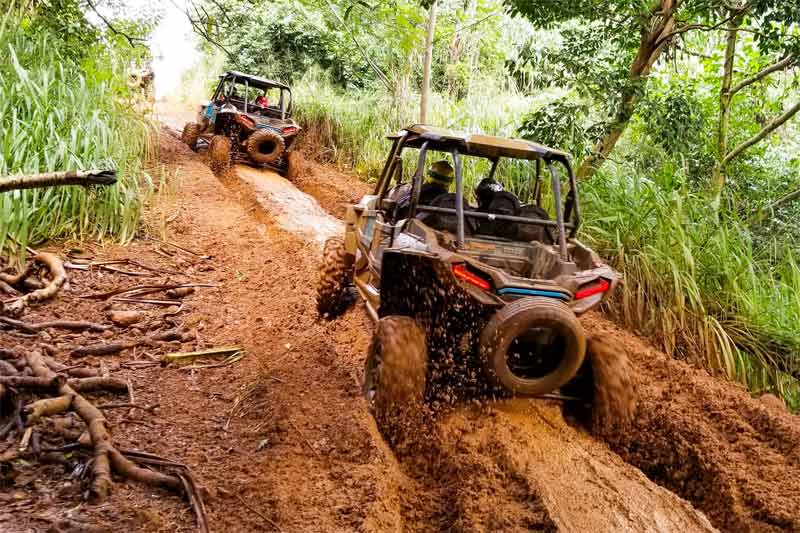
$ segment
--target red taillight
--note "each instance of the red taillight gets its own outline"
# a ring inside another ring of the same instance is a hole
[[[236,120],[242,125],[249,129],[255,129],[256,125],[254,120],[246,116],[242,115],[237,115]]]
[[[469,270],[466,264],[457,264],[452,267],[453,274],[460,279],[483,290],[488,290],[492,287],[489,282]]]
[[[299,129],[295,126],[287,126],[282,129],[283,136],[284,135],[290,135],[296,133]]]
[[[608,291],[610,287],[610,282],[603,278],[597,280],[583,286],[575,293],[575,299],[581,299]]]

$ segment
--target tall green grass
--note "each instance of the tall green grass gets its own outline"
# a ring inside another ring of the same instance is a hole
[[[152,186],[142,168],[142,161],[150,149],[148,124],[133,114],[123,101],[124,79],[111,56],[96,55],[91,63],[80,65],[59,53],[59,40],[45,32],[27,33],[15,16],[7,15],[0,23],[0,128],[0,177],[69,169],[114,168],[119,172],[116,186],[99,189],[67,187],[38,190],[14,191],[0,195],[0,256],[18,258],[27,244],[35,244],[53,238],[99,238],[113,236],[124,241],[132,238],[137,226],[142,192]]]
[[[587,220],[582,229],[582,238],[625,274],[625,284],[610,310],[628,327],[654,337],[669,353],[686,358],[703,357],[711,367],[745,383],[754,391],[778,393],[795,408],[800,407],[800,387],[788,371],[800,376],[800,296],[800,269],[791,252],[775,254],[782,247],[776,242],[773,250],[755,251],[746,226],[734,218],[718,216],[709,210],[706,197],[686,191],[666,191],[647,179],[617,175],[603,174],[585,184],[581,191]]]
[[[753,392],[772,392],[782,396],[793,409],[800,408],[800,382],[794,377],[800,375],[800,270],[795,256],[778,240],[767,250],[756,250],[746,226],[732,215],[709,212],[705,196],[686,190],[671,190],[620,168],[610,168],[581,187],[585,223],[580,236],[625,275],[625,284],[609,310],[626,326],[651,337],[669,353],[679,357],[702,360],[713,369],[748,385]],[[295,90],[298,95],[297,113],[309,140],[321,159],[349,167],[368,181],[376,178],[390,147],[384,136],[414,121],[415,101],[396,103],[392,98],[368,92],[341,94],[315,79],[304,80]],[[514,137],[522,115],[547,101],[548,95],[531,99],[491,87],[458,103],[438,96],[434,101],[430,123],[461,130]],[[518,194],[525,192],[530,179],[530,167],[510,165],[503,170],[506,183]],[[486,166],[475,165],[467,169],[467,188],[487,172]]]

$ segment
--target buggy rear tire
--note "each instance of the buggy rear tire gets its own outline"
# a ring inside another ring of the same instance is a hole
[[[389,316],[379,320],[369,350],[365,366],[365,374],[363,390],[369,408],[384,435],[395,443],[404,434],[411,434],[422,417],[427,375],[427,350],[425,334],[413,318],[403,316]]]
[[[531,297],[517,300],[506,305],[493,315],[483,330],[480,340],[482,361],[488,378],[491,384],[518,395],[538,395],[551,392],[565,384],[575,376],[583,363],[586,351],[586,339],[582,326],[570,308],[560,301],[543,297]],[[544,368],[542,375],[526,376],[510,367],[509,356],[514,342],[539,329],[554,334],[559,344],[550,344],[550,348],[559,352],[545,355]]]
[[[246,141],[246,150],[250,158],[257,163],[262,164],[271,164],[276,162],[284,152],[286,148],[285,139],[278,134],[268,129],[262,129],[254,132]]]
[[[213,172],[218,173],[223,172],[230,168],[231,160],[231,140],[227,137],[223,135],[214,135],[209,145],[208,153],[210,166]]]
[[[637,394],[633,370],[624,347],[608,335],[592,335],[587,344],[587,360],[579,378],[589,382],[590,386],[582,387],[582,396],[591,401],[591,431],[596,434],[603,435],[628,427],[634,418],[637,402]]]
[[[182,134],[181,139],[191,150],[196,151],[198,142],[200,135],[200,125],[193,122],[188,122],[184,127]]]
[[[354,260],[353,256],[347,253],[343,238],[330,238],[325,243],[323,251],[323,260],[320,267],[317,285],[317,308],[320,315],[327,318],[334,318],[343,312],[349,303],[347,290],[352,272]]]

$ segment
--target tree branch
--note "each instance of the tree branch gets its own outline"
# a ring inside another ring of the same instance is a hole
[[[382,83],[389,92],[393,92],[393,88],[392,84],[385,74],[372,60],[367,52],[357,39],[353,33],[347,29],[345,22],[331,4],[329,0],[326,0],[326,5],[342,27],[349,35],[367,62]]]
[[[762,130],[727,154],[720,164],[723,167],[732,160],[749,148],[762,140],[775,130],[785,123],[800,111],[800,100],[785,112],[768,123]]]
[[[100,19],[110,31],[116,35],[124,37],[132,48],[140,46],[147,48],[145,44],[146,40],[141,38],[132,36],[115,28],[110,21],[99,12],[91,0],[85,0],[87,4],[91,9]]]
[[[788,55],[780,60],[765,68],[753,76],[740,82],[729,91],[732,96],[746,87],[755,83],[777,71],[784,70],[793,66],[796,60],[795,56]]]

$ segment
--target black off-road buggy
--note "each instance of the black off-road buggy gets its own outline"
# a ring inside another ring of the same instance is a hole
[[[230,70],[222,76],[210,102],[200,106],[196,122],[186,123],[181,139],[194,151],[202,141],[208,144],[210,161],[215,170],[221,170],[229,166],[232,161],[243,161],[268,166],[286,176],[288,169],[288,154],[300,128],[291,118],[292,106],[292,93],[289,87],[280,83]]]
[[[480,135],[466,135],[416,124],[391,137],[392,149],[373,193],[347,209],[345,237],[327,241],[316,295],[319,313],[331,316],[343,310],[353,284],[377,326],[366,364],[364,391],[369,405],[380,422],[430,399],[434,382],[455,378],[459,388],[481,383],[492,395],[503,394],[584,399],[593,396],[604,404],[596,409],[607,417],[630,418],[632,410],[629,369],[624,353],[618,350],[587,350],[587,340],[577,316],[599,306],[617,285],[619,275],[574,237],[581,221],[576,182],[567,154],[529,141]],[[488,179],[502,181],[500,168],[524,167],[530,176],[524,204],[517,196],[498,187],[475,208],[466,199],[463,158],[488,159]],[[432,160],[451,157],[455,173],[455,192],[444,192],[431,199],[423,174]],[[408,181],[403,168],[411,162],[416,168]],[[416,157],[403,157],[414,150]]]

